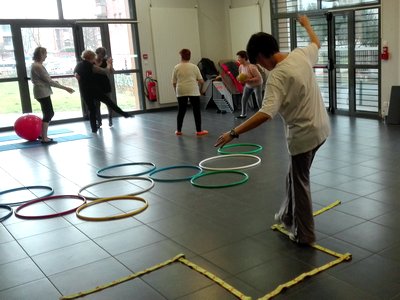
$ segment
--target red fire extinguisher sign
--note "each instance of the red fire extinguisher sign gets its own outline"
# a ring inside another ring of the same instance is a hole
[[[388,60],[389,58],[389,54],[388,45],[387,41],[384,41],[383,44],[381,56],[382,61],[383,60]]]

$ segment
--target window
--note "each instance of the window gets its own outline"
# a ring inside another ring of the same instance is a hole
[[[333,8],[349,6],[353,6],[363,4],[375,4],[381,2],[378,0],[322,0],[322,8],[324,9],[329,8]]]
[[[122,0],[62,0],[63,15],[65,19],[122,19],[130,18],[129,11],[129,6],[128,1]]]
[[[66,86],[72,87],[77,92],[70,94],[61,89],[53,88],[55,120],[67,120],[71,118],[78,118],[86,116],[85,108],[82,104],[76,79],[72,73],[83,49],[95,49],[100,46],[106,46],[112,53],[114,60],[114,68],[116,72],[112,78],[112,85],[116,87],[111,96],[117,102],[119,106],[129,111],[143,109],[141,86],[142,77],[138,65],[138,59],[136,47],[138,41],[134,33],[138,25],[132,20],[130,12],[135,10],[134,1],[120,0],[43,0],[39,1],[25,0],[0,0],[0,4],[6,9],[0,10],[0,20],[3,19],[0,25],[0,102],[0,128],[12,127],[16,118],[23,113],[32,113],[41,114],[40,104],[34,98],[30,72],[33,53],[36,47],[40,46],[47,49],[47,56],[44,65],[51,77]]]
[[[0,11],[0,19],[59,19],[58,12],[57,0],[42,0],[38,1],[26,0],[14,0],[12,1],[0,0],[0,4],[2,8]]]
[[[116,93],[118,103],[122,109],[130,110],[134,109],[135,110],[140,109],[140,101],[138,87],[139,77],[137,73],[132,72],[138,68],[137,63],[138,58],[137,51],[134,45],[132,37],[133,37],[132,26],[131,24],[110,24],[109,27],[111,47],[111,52],[113,59],[113,66],[116,73],[114,76]]]
[[[364,4],[376,4],[380,3],[380,0],[272,0],[272,11],[275,13],[290,13],[302,11],[310,11],[320,9],[341,8],[339,7],[354,6]],[[318,5],[320,2],[320,8]]]
[[[12,38],[11,29],[9,25],[0,25],[0,79],[13,78],[17,77],[16,68],[16,63],[14,53],[14,48],[12,42]]]
[[[292,51],[294,47],[305,47],[309,42],[308,35],[295,20],[298,12],[313,11],[310,15],[310,21],[321,42],[320,56],[317,64],[313,67],[326,105],[330,111],[339,110],[348,114],[366,113],[375,115],[379,113],[380,103],[380,63],[379,59],[380,33],[380,17],[379,0],[272,0],[272,16],[274,24],[274,34],[277,38],[282,52]]]

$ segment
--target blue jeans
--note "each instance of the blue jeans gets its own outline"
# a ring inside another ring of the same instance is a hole
[[[247,115],[247,107],[248,101],[254,91],[255,94],[258,107],[259,108],[261,107],[262,99],[262,85],[258,86],[253,88],[246,85],[244,88],[242,96],[241,105],[241,115],[243,115],[243,116]]]

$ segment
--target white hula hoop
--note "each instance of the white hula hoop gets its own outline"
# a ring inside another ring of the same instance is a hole
[[[150,182],[150,186],[139,191],[139,192],[122,195],[111,196],[114,197],[135,196],[141,194],[150,190],[154,187],[155,183],[152,179],[148,177],[132,176],[128,176],[126,177],[121,177],[113,178],[105,180],[92,183],[83,187],[78,191],[78,195],[84,197],[88,200],[96,200],[102,198],[107,198],[105,197],[97,197],[83,196],[81,193],[85,190],[86,190],[90,187],[101,184],[114,181],[131,180],[143,180],[148,181]]]
[[[199,165],[202,169],[207,170],[216,171],[233,170],[237,170],[249,168],[259,165],[261,162],[261,158],[257,156],[249,154],[228,154],[226,155],[221,155],[215,156],[205,159],[199,163]],[[230,158],[233,157],[243,157],[252,158],[256,160],[256,162],[251,164],[241,166],[225,168],[219,167],[221,168],[215,167],[216,168],[204,166],[205,163],[211,161],[221,159],[225,159]]]

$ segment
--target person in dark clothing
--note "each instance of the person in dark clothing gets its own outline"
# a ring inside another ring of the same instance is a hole
[[[109,75],[110,76],[113,70],[112,68],[110,73],[106,75],[100,74],[94,74],[98,83],[99,88],[101,88],[105,94],[111,98],[111,93],[112,89]],[[100,47],[95,50],[96,56],[95,61],[95,65],[102,68],[107,68],[107,51],[104,47]],[[97,126],[99,129],[102,125],[101,104],[100,101],[96,99],[95,102],[96,108],[96,112]],[[108,113],[109,127],[113,127],[112,114],[112,109],[107,105]]]
[[[96,122],[96,108],[95,101],[97,100],[104,103],[113,110],[126,118],[130,117],[129,113],[124,111],[118,106],[105,94],[103,90],[98,88],[98,84],[94,75],[95,74],[101,74],[106,75],[112,67],[112,63],[111,59],[107,60],[107,68],[100,68],[94,64],[95,56],[96,56],[94,52],[90,50],[84,50],[81,56],[82,61],[78,63],[74,70],[75,77],[78,79],[79,87],[81,95],[89,110],[89,118],[92,131],[94,134],[98,130]]]

